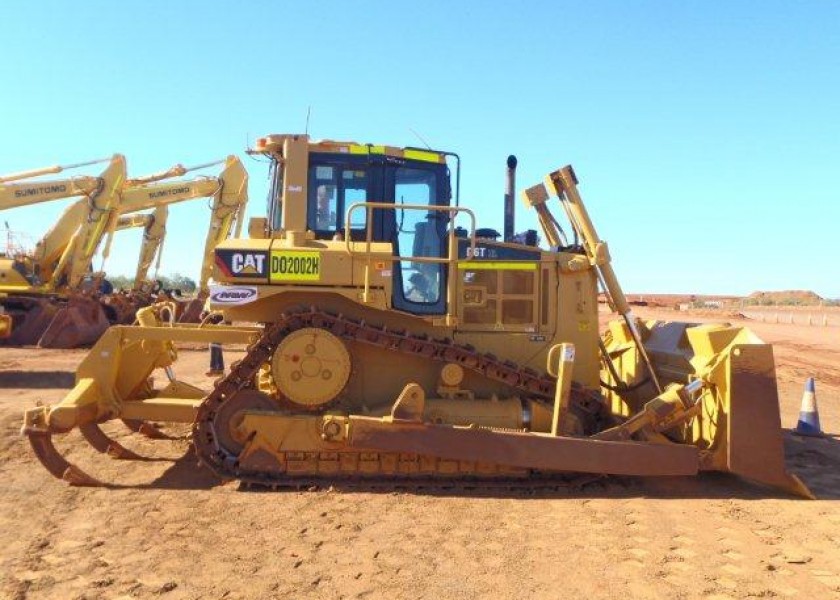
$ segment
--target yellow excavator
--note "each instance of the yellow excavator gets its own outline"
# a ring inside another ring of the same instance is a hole
[[[26,410],[22,431],[48,472],[75,485],[102,485],[56,451],[52,436],[78,429],[97,450],[121,459],[137,456],[104,434],[99,425],[106,421],[192,423],[193,444],[200,463],[224,480],[274,487],[341,482],[384,482],[388,485],[544,485],[576,473],[628,476],[688,476],[703,471],[724,471],[795,494],[811,496],[802,481],[786,471],[772,350],[747,329],[722,325],[638,321],[631,312],[614,271],[606,243],[599,238],[579,193],[578,180],[570,165],[557,170],[522,194],[526,205],[537,214],[548,249],[539,247],[535,230],[513,235],[513,210],[506,211],[505,236],[476,226],[474,212],[459,204],[460,160],[451,152],[309,139],[307,135],[283,134],[261,138],[252,151],[269,159],[271,180],[266,217],[251,219],[248,239],[231,239],[217,245],[210,304],[234,325],[178,325],[165,318],[167,311],[155,305],[138,311],[138,326],[112,326],[78,367],[75,386],[58,405]],[[176,377],[178,343],[244,344],[247,352],[205,391]],[[598,292],[602,291],[620,317],[599,334]]]
[[[92,343],[110,325],[95,297],[95,283],[90,280],[90,266],[108,222],[117,204],[126,176],[126,166],[124,156],[116,154],[110,159],[63,166],[54,166],[0,177],[0,210],[29,206],[65,198],[84,196],[83,200],[71,204],[37,245],[34,252],[0,256],[0,304],[15,323],[15,331],[8,341],[12,344],[41,344],[48,347],[71,347],[80,343]],[[98,177],[84,176],[44,181],[32,181],[33,178],[107,161],[108,166]]]
[[[142,293],[151,283],[145,280],[149,267],[163,240],[168,212],[164,212],[169,205],[199,198],[209,198],[210,220],[204,243],[202,264],[198,281],[197,298],[177,305],[178,319],[182,322],[197,322],[209,292],[209,282],[212,272],[215,247],[231,235],[240,236],[248,197],[247,193],[248,175],[240,160],[232,154],[223,160],[204,164],[186,169],[180,166],[179,175],[192,171],[218,165],[224,165],[222,170],[217,177],[202,176],[191,180],[160,183],[160,179],[169,177],[168,173],[130,180],[121,194],[119,208],[109,225],[103,256],[107,258],[109,254],[114,232],[120,229],[142,224],[144,228],[144,240],[135,278],[135,293]],[[144,215],[139,212],[153,208],[155,213]]]
[[[152,218],[135,214],[150,208],[159,209],[173,203],[204,197],[211,198],[211,221],[205,244],[205,259],[202,269],[202,290],[206,296],[213,246],[229,235],[234,223],[238,224],[247,199],[247,173],[238,158],[231,156],[226,159],[189,168],[178,165],[160,173],[132,179],[125,178],[125,162],[121,156],[119,183],[106,171],[102,178],[85,178],[2,187],[2,183],[38,176],[92,163],[36,170],[0,178],[0,208],[10,208],[77,195],[97,193],[107,185],[111,185],[107,203],[101,203],[102,208],[93,211],[91,198],[70,205],[37,245],[34,254],[0,258],[0,298],[7,310],[18,322],[9,343],[19,345],[36,343],[43,347],[62,348],[91,344],[113,323],[132,323],[136,309],[150,302],[148,294],[138,293],[131,296],[111,295],[103,273],[90,273],[92,260],[103,239],[107,238],[103,259],[108,256],[114,231]],[[219,177],[199,177],[193,180],[161,183],[160,181],[219,164],[225,165]],[[181,311],[187,319],[196,320],[204,299],[200,298]],[[148,238],[141,253],[155,255]],[[163,213],[158,212],[159,223],[152,235],[160,235]],[[85,240],[84,253],[79,252],[80,240]]]
[[[150,213],[145,213],[121,215],[118,220],[115,231],[121,231],[136,228],[142,228],[143,234],[140,252],[134,277],[133,292],[140,293],[150,293],[155,286],[155,282],[149,278],[149,271],[156,258],[158,267],[162,256],[162,247],[164,242],[168,217],[168,206],[160,206]]]

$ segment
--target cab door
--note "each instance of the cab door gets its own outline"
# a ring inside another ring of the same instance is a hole
[[[442,258],[446,256],[448,219],[446,212],[409,209],[401,209],[400,205],[425,205],[448,206],[450,199],[449,179],[446,165],[413,161],[394,161],[386,165],[385,174],[386,201],[394,203],[396,209],[384,215],[385,223],[384,237],[393,244],[395,256],[400,258],[394,262],[393,275],[393,307],[398,310],[420,315],[441,315],[447,312],[446,298],[447,269],[445,264],[411,260],[420,257]]]

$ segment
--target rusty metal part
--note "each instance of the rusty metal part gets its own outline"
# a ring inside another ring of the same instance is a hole
[[[80,295],[70,297],[67,303],[56,313],[48,326],[41,336],[38,342],[39,347],[46,348],[67,349],[81,346],[92,345],[108,328],[110,324],[101,305],[97,299]]]
[[[201,316],[205,306],[205,298],[201,296],[190,300],[178,302],[178,312],[177,321],[180,323],[197,323],[201,322]]]
[[[110,456],[115,459],[136,460],[141,460],[145,458],[128,449],[106,435],[96,423],[88,423],[79,427],[84,439],[99,452]]]
[[[27,437],[36,456],[43,466],[56,478],[62,479],[75,486],[97,487],[103,485],[100,481],[88,475],[83,471],[65,459],[56,449],[52,442],[52,437],[49,432],[29,430],[23,432]]]
[[[277,322],[268,325],[259,340],[248,348],[245,358],[233,364],[229,375],[216,381],[215,387],[199,407],[193,429],[194,441],[199,460],[220,477],[263,485],[277,485],[285,482],[284,468],[276,464],[276,458],[262,450],[251,454],[240,464],[238,453],[227,451],[219,439],[222,419],[218,418],[227,403],[241,393],[252,388],[262,365],[269,361],[283,340],[292,333],[307,328],[322,328],[337,337],[439,362],[457,364],[465,369],[509,386],[516,392],[538,401],[547,402],[553,397],[555,382],[548,376],[487,354],[480,354],[472,347],[455,344],[451,339],[433,339],[403,331],[390,331],[383,327],[320,311],[313,307],[309,310],[284,313]],[[570,404],[592,422],[601,416],[603,407],[598,396],[573,385]],[[333,459],[327,458],[319,468],[319,457],[302,457],[301,467],[291,469],[305,475],[308,467],[315,472],[330,472]],[[507,467],[494,467],[472,475],[493,477],[528,476],[530,471]],[[382,473],[395,474],[400,455],[383,453],[382,460],[393,467],[362,469],[361,473],[375,476]],[[440,464],[453,462],[433,457],[420,457]],[[357,463],[363,457],[355,456]],[[416,463],[418,456],[410,460]],[[449,466],[440,470],[446,472]]]
[[[122,419],[122,422],[131,430],[136,433],[139,433],[150,439],[169,440],[177,439],[176,438],[165,433],[155,424],[143,420],[127,419]]]
[[[139,309],[151,304],[152,300],[150,295],[142,292],[134,291],[128,292],[118,292],[101,297],[100,301],[111,324],[118,324],[129,325],[135,322],[136,318],[136,313]]]
[[[25,296],[10,296],[3,301],[5,311],[13,320],[12,334],[3,343],[12,346],[36,345],[50,324],[60,308],[56,299],[49,297]]]

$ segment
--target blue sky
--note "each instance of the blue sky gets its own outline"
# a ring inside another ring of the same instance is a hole
[[[599,234],[609,242],[619,278],[628,292],[748,293],[755,290],[812,289],[824,296],[839,297],[840,193],[835,183],[840,163],[840,2],[534,2],[530,3],[376,2],[31,2],[6,3],[0,49],[0,173],[125,153],[131,175],[147,174],[175,163],[196,164],[237,152],[251,173],[249,216],[265,213],[266,166],[243,156],[247,141],[270,132],[301,132],[311,106],[310,133],[315,137],[400,145],[419,145],[412,128],[434,147],[458,152],[463,160],[462,203],[478,210],[481,225],[501,228],[505,159],[510,152],[519,156],[518,187],[531,185],[555,168],[572,162]],[[207,218],[205,203],[197,201],[172,207],[162,271],[197,275]],[[13,228],[40,235],[64,203],[0,213]],[[117,274],[133,273],[140,233],[120,233],[105,270]],[[517,230],[537,226],[519,205]]]

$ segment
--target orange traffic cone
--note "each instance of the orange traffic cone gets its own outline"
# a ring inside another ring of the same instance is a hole
[[[799,419],[793,433],[804,436],[822,436],[823,433],[821,429],[815,391],[815,383],[814,378],[808,378],[806,382],[805,389],[803,394]]]

